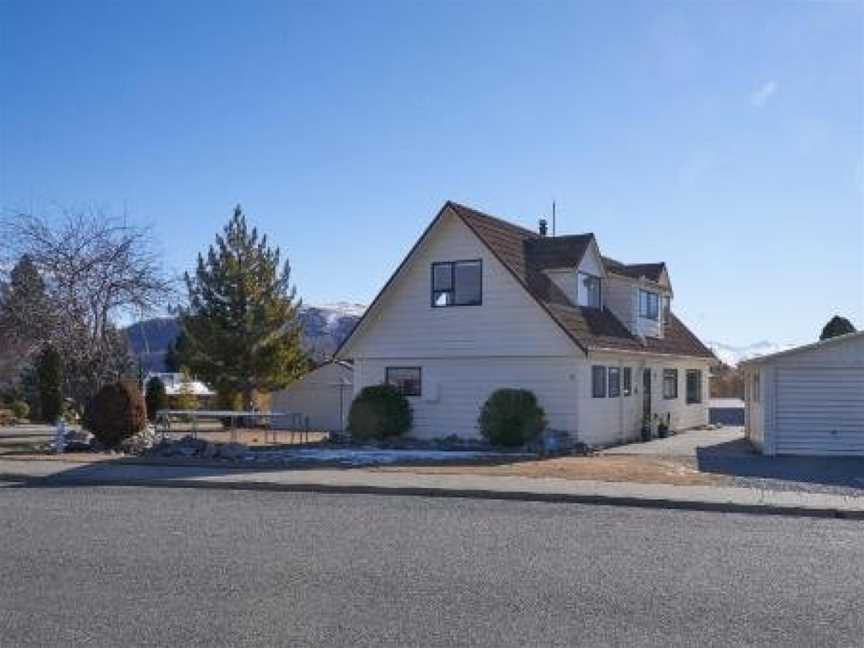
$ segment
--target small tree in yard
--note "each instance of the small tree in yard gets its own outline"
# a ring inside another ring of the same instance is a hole
[[[256,229],[249,227],[239,205],[221,234],[216,236],[216,246],[210,246],[206,259],[199,255],[195,274],[186,276],[189,305],[181,312],[182,340],[174,350],[178,362],[187,367],[198,377],[221,393],[236,393],[242,396],[244,407],[249,407],[255,391],[268,392],[283,388],[301,375],[306,366],[306,358],[300,344],[300,330],[297,315],[300,304],[290,280],[290,266],[287,260],[282,264],[280,249],[269,247],[266,235],[260,237]]]
[[[140,392],[135,384],[128,380],[103,386],[89,402],[85,410],[84,425],[97,439],[107,447],[114,447],[143,429],[146,423],[146,407]]]
[[[506,446],[519,446],[537,439],[546,427],[545,412],[538,404],[533,392],[522,389],[499,389],[488,398],[481,411],[478,423],[482,436],[492,444]]]
[[[819,339],[822,341],[837,336],[856,332],[856,329],[848,319],[840,316],[835,316],[824,326]]]
[[[167,396],[164,382],[159,378],[154,376],[148,380],[146,388],[145,400],[148,418],[151,422],[155,420],[157,412],[167,408]]]
[[[407,398],[396,388],[390,385],[366,386],[353,401],[349,412],[348,423],[348,430],[353,437],[360,440],[383,439],[401,436],[411,428],[412,414]]]
[[[177,394],[174,398],[174,405],[177,409],[184,410],[198,410],[200,407],[200,401],[197,395],[194,391],[193,382],[187,370],[183,369],[182,373],[181,384]]]
[[[37,375],[39,392],[40,412],[41,419],[48,423],[55,423],[62,413],[64,404],[63,393],[63,371],[62,360],[59,353],[49,345],[44,348],[37,359],[36,371]]]

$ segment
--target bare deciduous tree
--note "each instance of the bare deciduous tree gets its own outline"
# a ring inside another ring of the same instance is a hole
[[[43,305],[28,312],[33,330],[46,329],[45,341],[51,343],[63,356],[68,392],[80,403],[106,382],[114,379],[127,369],[130,361],[123,338],[117,328],[117,321],[151,312],[164,304],[173,293],[173,283],[163,273],[151,231],[97,210],[66,210],[54,219],[22,212],[6,214],[0,221],[0,239],[7,265],[26,255],[40,273],[48,298]]]

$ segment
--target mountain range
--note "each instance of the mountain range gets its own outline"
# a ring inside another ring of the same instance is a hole
[[[766,355],[782,351],[791,348],[796,345],[790,344],[780,344],[768,341],[762,341],[752,344],[744,346],[735,346],[713,341],[706,341],[705,343],[724,364],[734,367],[743,361],[754,357]]]
[[[351,332],[365,310],[365,305],[344,302],[316,306],[302,306],[298,315],[301,326],[301,341],[304,348],[314,360],[319,362],[331,357],[341,343]],[[135,357],[140,360],[145,370],[157,372],[166,371],[165,356],[169,347],[176,338],[180,329],[178,319],[170,316],[139,321],[125,328],[130,349]]]
[[[346,302],[338,302],[316,306],[302,306],[299,315],[302,331],[301,337],[304,348],[318,362],[331,357],[340,344],[351,332],[365,310],[365,305]],[[175,317],[145,319],[125,328],[132,353],[141,360],[147,371],[166,371],[164,361],[167,350],[179,332],[179,323]],[[714,341],[705,342],[723,363],[734,367],[743,360],[784,350],[794,345],[762,341],[743,346],[736,346]]]

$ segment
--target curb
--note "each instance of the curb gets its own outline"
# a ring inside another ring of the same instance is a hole
[[[528,491],[501,491],[495,490],[422,487],[323,484],[319,483],[304,483],[282,484],[264,481],[229,481],[221,482],[190,479],[112,479],[48,477],[32,477],[18,474],[0,473],[0,482],[13,482],[21,487],[48,488],[63,486],[127,486],[157,488],[176,488],[304,493],[379,495],[445,498],[460,498],[490,500],[597,505],[691,511],[733,513],[835,519],[864,520],[864,510],[823,507],[785,506],[769,504],[750,504],[693,500],[684,500],[591,494],[547,493]]]

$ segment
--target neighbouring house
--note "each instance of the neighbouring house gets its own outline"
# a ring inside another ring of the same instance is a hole
[[[477,421],[481,406],[496,388],[513,387],[533,390],[546,413],[550,428],[568,431],[594,447],[638,439],[643,420],[669,416],[672,429],[679,430],[707,424],[708,370],[717,358],[672,312],[672,285],[665,263],[626,264],[603,256],[594,234],[549,237],[452,202],[446,202],[337,352],[337,357],[354,361],[354,394],[366,386],[386,382],[398,386],[408,397],[413,409],[413,437],[432,438],[454,434],[465,437],[478,436]]]
[[[748,360],[739,365],[745,376],[745,409],[746,435],[755,446],[767,455],[864,455],[864,331],[835,337],[819,342]]]
[[[342,431],[353,396],[353,369],[350,363],[334,360],[311,371],[284,389],[271,393],[271,411],[290,414],[299,414],[309,419],[309,429],[317,431]],[[281,423],[281,419],[274,422],[274,427],[279,427]],[[286,417],[285,421],[287,425],[292,419]]]
[[[196,397],[202,407],[209,406],[214,399],[215,393],[212,389],[202,382],[193,378],[186,381],[184,386],[184,374],[177,372],[151,372],[146,375],[144,382],[144,390],[146,394],[147,385],[151,379],[158,378],[163,382],[169,403],[173,403],[183,392],[184,388],[190,394]]]

